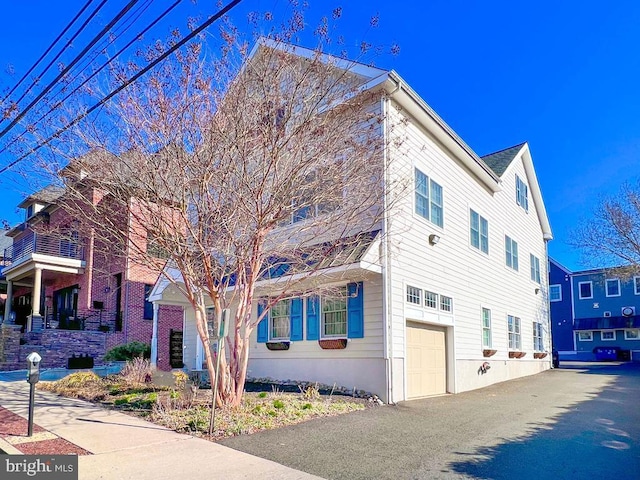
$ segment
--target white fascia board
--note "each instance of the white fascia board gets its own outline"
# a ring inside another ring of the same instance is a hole
[[[294,55],[303,58],[312,59],[317,56],[322,63],[331,64],[339,68],[356,74],[357,75],[368,78],[374,78],[386,73],[387,71],[351,60],[341,58],[334,55],[319,53],[315,50],[271,39],[262,36],[254,45],[248,57],[250,59],[254,57],[262,46]]]
[[[550,224],[542,196],[542,193],[538,182],[528,144],[526,142],[516,157],[521,156],[527,178],[533,201],[535,205],[539,220],[543,233],[543,238],[548,241],[552,240],[553,236]]]
[[[440,142],[489,189],[494,193],[501,191],[501,180],[489,167],[454,131],[393,69],[388,75],[389,80],[387,90],[390,96]]]

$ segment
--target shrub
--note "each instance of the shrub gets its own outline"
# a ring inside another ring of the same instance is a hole
[[[120,376],[128,383],[146,383],[151,381],[151,368],[150,361],[141,357],[137,357],[129,361],[128,361],[120,373]]]
[[[119,345],[109,350],[106,354],[104,358],[105,361],[127,361],[132,360],[135,358],[144,358],[149,359],[151,355],[151,349],[150,345],[136,341],[125,344]]]
[[[257,397],[260,398],[266,398],[267,396],[267,392],[261,392],[259,393],[258,393]]]
[[[54,383],[59,387],[65,388],[76,388],[86,386],[89,384],[93,384],[101,381],[100,377],[93,372],[77,372],[66,376]]]
[[[284,401],[277,399],[273,401],[273,404],[274,408],[279,409],[281,409],[285,407]]]

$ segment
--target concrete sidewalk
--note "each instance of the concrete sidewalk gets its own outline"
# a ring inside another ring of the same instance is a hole
[[[101,408],[88,402],[61,397],[50,393],[37,391],[34,418],[34,423],[94,454],[79,457],[79,476],[80,480],[101,479],[109,480],[116,479],[155,480],[183,478],[242,479],[256,478],[267,479],[316,479],[320,478],[273,462],[201,439],[180,434],[137,418],[114,411]],[[0,382],[0,406],[27,418],[29,386],[26,381],[14,382]]]

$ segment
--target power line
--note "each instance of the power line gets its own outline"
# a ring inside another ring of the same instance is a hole
[[[166,10],[151,23],[141,31],[136,34],[134,38],[118,51],[106,62],[97,69],[71,92],[52,106],[46,113],[32,123],[33,127],[38,124],[53,112],[63,103],[79,90],[105,68],[134,43],[137,41],[177,6],[183,0],[177,0],[172,4]],[[0,154],[1,154],[26,135],[30,130],[31,129],[26,129],[19,135],[12,140],[0,150]]]
[[[19,122],[48,91],[52,89],[55,85],[93,46],[124,16],[139,0],[131,0],[111,21],[74,59],[68,66],[66,66],[54,80],[48,84],[46,88],[0,133],[0,139]],[[102,6],[107,0],[103,0]]]
[[[64,127],[30,150],[6,166],[0,169],[0,175],[17,164],[46,145],[83,119],[127,87],[136,81],[159,63],[165,59],[176,50],[181,47],[204,30],[238,4],[243,0],[233,0],[218,12],[207,19],[204,23],[149,64],[119,87],[114,90],[82,114],[78,116]]]
[[[94,10],[80,27],[76,33],[69,39],[65,45],[52,60],[48,63],[44,69],[37,78],[32,81],[31,85],[27,88],[16,102],[13,102],[17,105],[31,90],[38,82],[38,78],[41,78],[72,43],[103,6],[107,0],[103,0],[101,4]],[[11,128],[11,124],[10,126],[7,128]],[[32,107],[31,106],[27,107],[28,108]]]
[[[49,46],[45,51],[32,66],[22,77],[17,83],[7,94],[1,101],[0,99],[0,104],[3,104],[13,93],[31,73],[53,48],[63,36],[71,27],[82,14],[89,6],[94,0],[88,0],[84,6],[64,29],[57,37]],[[29,89],[33,86],[33,82],[31,86]]]

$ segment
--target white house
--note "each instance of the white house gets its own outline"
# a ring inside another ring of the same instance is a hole
[[[395,72],[358,65],[363,88],[380,90],[378,106],[386,122],[382,134],[386,136],[385,181],[405,179],[413,184],[410,196],[390,191],[385,199],[385,214],[379,228],[362,236],[344,263],[325,268],[321,278],[343,294],[325,298],[318,294],[285,300],[272,309],[253,334],[247,376],[322,382],[376,393],[385,402],[395,402],[444,393],[457,393],[536,373],[550,368],[551,344],[547,295],[548,285],[546,244],[552,235],[528,145],[524,143],[480,158]],[[157,303],[184,305],[184,361],[186,369],[202,369],[202,347],[195,330],[194,315],[174,286],[161,278],[149,298]],[[275,287],[266,281],[258,287],[257,296],[266,295]],[[312,53],[297,46],[294,51],[303,57]],[[392,141],[392,136],[402,137],[401,147]],[[257,300],[253,315],[259,314],[262,308]]]

